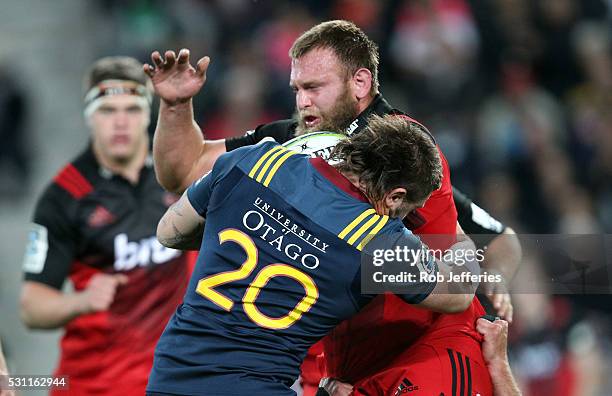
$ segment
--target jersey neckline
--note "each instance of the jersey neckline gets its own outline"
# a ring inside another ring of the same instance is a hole
[[[346,178],[342,174],[320,157],[315,158],[310,158],[310,162],[315,169],[330,182],[340,189],[354,198],[362,202],[369,203],[367,197]]]

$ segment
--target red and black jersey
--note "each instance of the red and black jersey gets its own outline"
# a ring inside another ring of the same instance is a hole
[[[408,305],[392,294],[380,295],[355,316],[339,325],[323,339],[325,346],[325,363],[327,375],[352,383],[375,373],[382,368],[409,346],[426,335],[432,339],[444,338],[451,334],[464,336],[476,340],[481,340],[475,328],[475,319],[484,314],[481,304],[475,299],[469,309],[462,313],[453,315],[436,313]],[[456,231],[457,215],[450,178],[450,169],[443,154],[439,149],[443,170],[442,186],[432,194],[423,207],[411,213],[404,221],[407,227],[426,241],[430,247],[437,249],[445,249],[453,243]],[[261,126],[241,137],[226,140],[226,149],[230,151],[244,145],[255,144],[266,137],[271,137],[282,143],[294,137],[296,124],[295,120],[284,120]],[[368,117],[373,114],[381,115],[394,114],[418,123],[400,111],[393,108],[381,95],[377,95],[369,106],[347,128],[347,134],[358,133],[367,123]],[[320,342],[311,349],[302,370],[304,385],[308,387],[308,394],[313,393],[320,376],[314,356],[322,350]],[[431,238],[432,235],[442,235],[443,237]]]
[[[109,310],[78,317],[67,324],[61,344],[61,358],[56,374],[70,376],[71,394],[115,394],[119,388],[122,394],[143,394],[152,363],[154,347],[168,320],[183,297],[189,277],[187,254],[164,247],[156,240],[156,230],[158,222],[169,206],[178,198],[174,195],[166,192],[157,184],[151,160],[141,170],[138,182],[134,184],[100,166],[90,147],[57,174],[37,203],[24,264],[25,279],[61,289],[66,278],[70,278],[76,291],[84,290],[93,274],[100,273],[123,273],[129,277],[128,283],[120,287]]]

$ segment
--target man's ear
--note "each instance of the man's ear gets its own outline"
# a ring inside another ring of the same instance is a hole
[[[353,74],[352,81],[353,91],[357,99],[360,100],[368,96],[370,92],[372,85],[372,75],[371,71],[365,68],[360,68]]]
[[[407,194],[407,189],[400,187],[398,187],[386,193],[384,198],[384,202],[386,207],[392,210],[396,209],[400,207],[404,201]]]

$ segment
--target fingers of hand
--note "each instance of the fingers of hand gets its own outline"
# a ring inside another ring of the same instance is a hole
[[[507,321],[502,319],[497,319],[493,324],[497,326],[499,328],[499,332],[507,334],[508,330],[508,323]]]
[[[497,315],[506,320],[510,322],[512,321],[513,305],[512,307],[511,297],[507,292],[502,294],[498,294],[495,298],[496,298],[496,302],[494,305],[497,310]]]
[[[492,322],[488,321],[488,320],[483,318],[479,318],[476,323],[476,327],[478,332],[484,335],[484,334],[488,333],[491,325],[492,327]]]
[[[197,74],[201,76],[204,76],[210,63],[210,57],[206,56],[197,61]]]
[[[156,68],[160,68],[163,66],[163,62],[164,63],[160,53],[158,51],[154,51],[151,55],[151,59]]]
[[[129,280],[128,276],[124,274],[116,274],[112,276],[116,281],[118,286],[127,284]]]
[[[176,61],[176,56],[175,52],[171,50],[167,50],[164,55],[165,57],[165,61],[163,65],[164,70],[165,69],[169,69],[173,67]]]
[[[496,319],[493,323],[483,318],[479,318],[476,323],[476,327],[479,333],[483,334],[486,339],[488,335],[492,335],[499,334],[504,328],[507,329],[507,321],[500,319]]]
[[[177,59],[178,64],[185,64],[189,63],[189,57],[190,53],[188,49],[184,48],[182,49],[181,49],[178,55],[178,61]]]
[[[504,301],[505,294],[499,293],[497,293],[493,295],[493,306],[499,311]]]
[[[144,64],[143,67],[143,71],[152,79],[155,73],[155,68],[152,66],[148,64]]]
[[[93,277],[88,286],[89,304],[94,310],[105,310],[111,305],[114,300],[118,286],[125,285],[128,281],[128,277],[124,274],[98,274]]]
[[[511,302],[509,302],[505,315],[504,319],[509,323],[512,323],[513,319],[513,306]]]

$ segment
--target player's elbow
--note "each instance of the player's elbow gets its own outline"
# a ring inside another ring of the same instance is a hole
[[[20,318],[23,324],[29,329],[37,329],[41,328],[36,320],[35,311],[35,307],[36,303],[33,298],[32,293],[29,293],[27,289],[23,288],[20,298]]]
[[[168,248],[177,249],[181,249],[180,242],[181,244],[180,232],[179,234],[174,223],[174,219],[171,211],[168,211],[162,218],[158,224],[156,232],[156,236],[160,244]]]
[[[166,247],[170,248],[174,248],[172,241],[170,237],[170,233],[168,229],[168,222],[165,214],[158,224],[156,232],[156,236],[160,244]]]
[[[157,182],[167,191],[179,195],[183,193],[187,186],[184,186],[184,183],[180,183],[182,182],[176,178],[167,176],[164,175],[164,171],[156,166],[155,170],[156,178]]]
[[[520,241],[515,231],[512,228],[508,227],[504,230],[503,236],[508,240],[507,244],[510,246],[508,250],[509,250],[508,254],[512,256],[515,262],[520,262],[522,255],[522,249]]]

